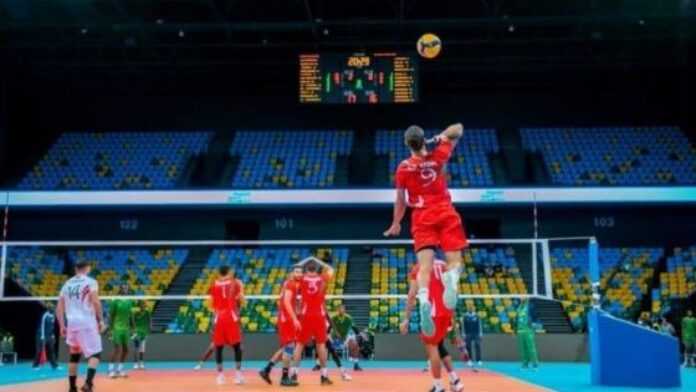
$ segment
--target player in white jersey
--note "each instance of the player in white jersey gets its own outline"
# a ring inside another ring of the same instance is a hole
[[[88,361],[88,368],[85,382],[81,389],[82,392],[92,392],[94,387],[93,383],[96,370],[99,364],[102,345],[100,333],[106,329],[102,316],[102,308],[99,298],[97,281],[87,276],[92,268],[87,261],[78,261],[75,266],[76,270],[75,276],[67,281],[61,290],[56,313],[60,328],[61,336],[66,337],[66,342],[70,349],[69,372],[69,378],[70,392],[77,392],[77,369],[82,354]]]

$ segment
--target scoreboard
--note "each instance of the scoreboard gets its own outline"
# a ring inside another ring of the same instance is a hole
[[[418,101],[418,60],[415,56],[393,53],[355,53],[351,54],[303,54],[299,56],[299,103],[360,104],[396,103],[412,103]]]

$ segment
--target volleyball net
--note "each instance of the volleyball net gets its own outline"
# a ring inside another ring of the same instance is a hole
[[[360,327],[382,332],[398,332],[407,299],[409,270],[416,260],[411,240],[340,240],[187,241],[6,241],[2,243],[1,278],[4,283],[0,302],[25,301],[51,303],[57,301],[60,289],[72,273],[74,264],[86,260],[93,266],[90,275],[99,281],[101,297],[108,313],[109,303],[115,300],[128,300],[151,311],[155,331],[179,333],[204,333],[210,330],[212,315],[208,301],[208,290],[220,266],[228,265],[244,284],[246,300],[241,312],[245,330],[253,332],[272,332],[275,328],[278,295],[292,265],[310,256],[318,257],[332,265],[337,273],[328,286],[327,307],[332,315],[342,304]],[[577,270],[589,271],[589,237],[556,239],[471,239],[469,247],[463,253],[459,311],[474,310],[479,313],[486,329],[492,332],[512,332],[511,325],[522,298],[570,302],[569,307],[585,308],[588,299],[568,296],[563,288],[565,262],[578,264]],[[410,319],[410,330],[418,330],[417,313]],[[566,260],[569,253],[573,260]]]

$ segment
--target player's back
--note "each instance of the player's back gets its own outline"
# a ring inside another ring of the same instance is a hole
[[[308,276],[303,277],[301,282],[300,289],[302,300],[302,314],[305,316],[325,316],[325,303],[328,280],[325,276],[322,275]]]
[[[445,262],[441,260],[434,260],[431,272],[428,293],[430,301],[433,306],[433,317],[452,317],[453,312],[444,305],[444,298],[445,286],[443,280],[443,276],[447,270],[447,266]],[[409,275],[409,280],[417,280],[417,276],[421,265],[415,263]]]
[[[424,156],[412,156],[401,162],[397,169],[395,177],[396,188],[406,189],[408,196],[407,202],[411,207],[418,208],[426,208],[451,203],[451,199],[447,185],[445,166],[451,155],[453,148],[453,144],[448,141],[442,141],[433,151]]]
[[[231,313],[236,315],[237,311],[237,303],[239,299],[241,286],[237,279],[219,279],[214,282],[210,289],[210,294],[212,298],[212,305],[217,314],[227,314]]]
[[[89,328],[96,328],[97,324],[95,310],[91,300],[91,293],[98,294],[98,285],[97,281],[85,275],[76,275],[65,283],[62,288],[60,294],[64,301],[67,324],[67,328],[73,330]]]

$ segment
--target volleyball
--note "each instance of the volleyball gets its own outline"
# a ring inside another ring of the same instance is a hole
[[[438,56],[440,52],[442,47],[442,43],[440,39],[437,35],[430,33],[426,33],[419,38],[417,42],[417,49],[419,54],[423,57],[427,59],[432,59]]]

